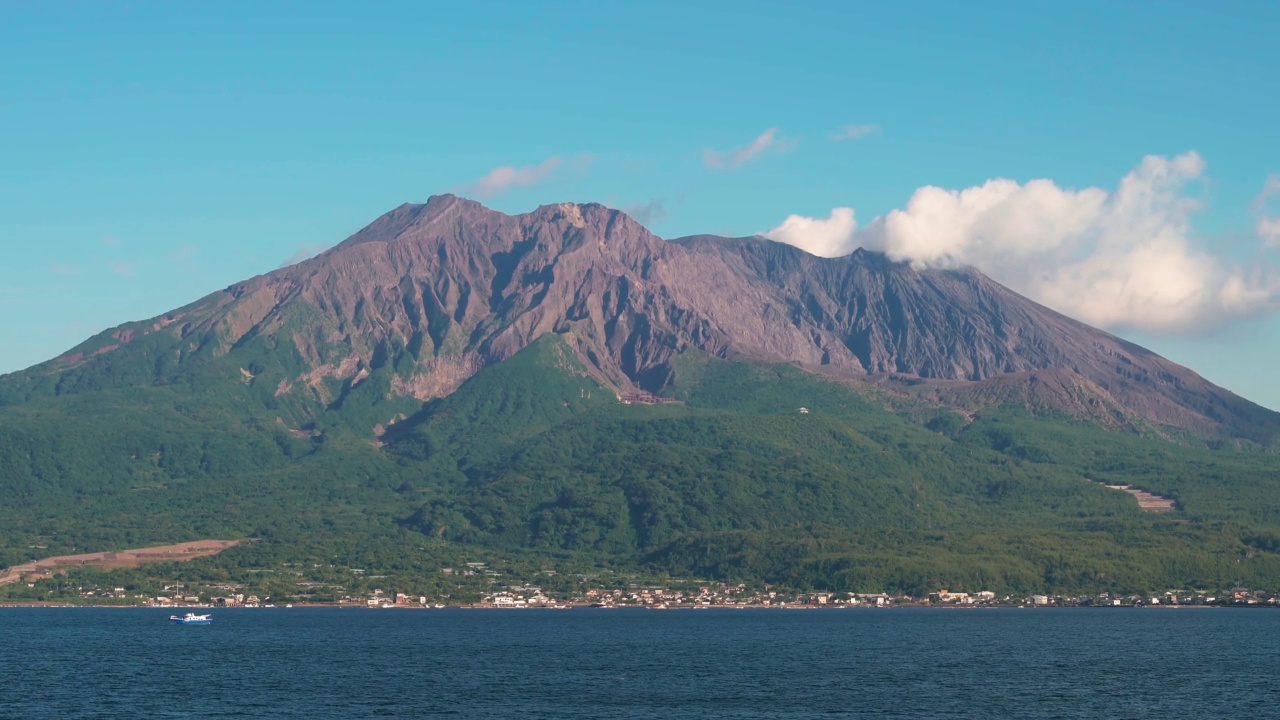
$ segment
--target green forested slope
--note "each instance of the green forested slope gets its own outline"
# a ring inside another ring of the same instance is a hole
[[[1014,408],[991,408],[969,417],[779,366],[738,363],[687,355],[677,365],[674,393],[681,405],[625,405],[586,373],[558,337],[547,335],[524,351],[477,374],[449,397],[429,403],[375,440],[369,429],[389,412],[376,374],[305,428],[290,428],[262,392],[170,385],[42,397],[0,409],[0,565],[40,556],[214,537],[254,537],[257,541],[189,568],[224,578],[291,564],[319,576],[332,564],[428,577],[464,558],[499,559],[523,568],[604,566],[616,569],[855,590],[1003,589],[1024,591],[1280,585],[1280,463],[1269,453],[1198,449]],[[1132,498],[1094,481],[1130,484],[1177,499],[1179,511],[1168,515],[1142,514]]]

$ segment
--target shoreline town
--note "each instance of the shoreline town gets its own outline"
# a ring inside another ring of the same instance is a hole
[[[1162,593],[1124,594],[1101,593],[1071,596],[1042,594],[1001,596],[989,591],[970,593],[941,590],[921,597],[880,593],[822,592],[813,593],[747,592],[743,586],[709,585],[687,591],[656,587],[621,589],[594,589],[570,598],[558,598],[542,592],[538,587],[525,585],[491,593],[475,602],[448,602],[417,595],[376,590],[366,595],[350,595],[331,602],[280,600],[236,592],[220,595],[198,593],[151,596],[130,595],[119,587],[107,593],[89,589],[76,599],[20,600],[0,602],[0,607],[217,608],[244,608],[484,609],[505,610],[538,609],[610,609],[631,608],[661,610],[724,608],[743,609],[962,608],[1043,608],[1066,607],[1084,608],[1187,607],[1280,607],[1280,594],[1239,588],[1220,593],[1204,591],[1166,591]]]

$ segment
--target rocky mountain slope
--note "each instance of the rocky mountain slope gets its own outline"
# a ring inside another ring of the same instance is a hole
[[[1237,437],[1269,442],[1280,429],[1279,417],[1136,345],[1041,307],[973,270],[918,270],[862,249],[845,258],[825,259],[764,239],[699,236],[663,241],[623,213],[597,204],[559,204],[511,217],[466,199],[444,195],[391,211],[337,246],[311,260],[239,283],[158,318],[109,330],[59,358],[0,380],[0,403],[18,403],[30,397],[142,385],[244,383],[294,422],[338,408],[363,386],[401,408],[449,394],[480,369],[501,362],[548,332],[560,335],[596,377],[615,389],[662,393],[672,380],[672,358],[691,349],[716,357],[781,362],[962,408],[1002,402],[1054,409],[1112,426],[1167,426],[1214,438]]]

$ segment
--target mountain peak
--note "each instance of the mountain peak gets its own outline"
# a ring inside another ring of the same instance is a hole
[[[297,397],[329,407],[373,376],[388,396],[424,400],[447,395],[482,368],[504,360],[549,332],[561,336],[589,371],[614,388],[663,392],[672,381],[674,358],[688,352],[782,363],[850,380],[906,379],[908,388],[932,387],[947,397],[995,397],[980,384],[1000,380],[1000,397],[1014,397],[1046,370],[1081,379],[1071,407],[1119,407],[1144,421],[1218,436],[1263,437],[1280,430],[1280,415],[1264,411],[1159,356],[1036,304],[971,269],[920,269],[862,248],[843,258],[818,258],[795,247],[758,238],[687,237],[663,242],[625,213],[597,203],[552,203],[520,215],[506,215],[467,198],[444,194],[396,207],[318,258],[234,286],[165,316],[99,336],[45,367],[52,377],[73,370],[87,377],[131,346],[161,353],[163,342],[131,343],[143,335],[171,335],[175,344],[165,357],[149,358],[138,367],[165,368],[155,383],[178,382],[183,362],[249,353],[236,370],[273,385],[273,397]],[[1055,392],[1062,397],[1071,383],[1058,382]]]
[[[450,194],[440,194],[429,197],[426,203],[404,203],[383,215],[341,243],[337,248],[348,248],[365,243],[378,241],[385,242],[391,241],[402,235],[411,228],[417,228],[446,223],[452,218],[467,214],[499,214],[478,202]]]
[[[528,231],[534,225],[559,225],[601,233],[611,239],[620,234],[652,236],[646,229],[627,214],[598,203],[558,203],[542,205],[530,212],[512,216],[492,209],[476,201],[451,194],[432,195],[425,204],[405,203],[386,213],[341,243],[338,248],[346,249],[372,242],[393,242],[402,238],[408,241],[423,241],[461,233],[470,236],[470,240],[488,245],[502,232],[494,232],[498,228],[508,226]]]

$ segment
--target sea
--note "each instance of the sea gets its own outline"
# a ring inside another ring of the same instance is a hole
[[[622,609],[525,610],[276,608],[213,610],[210,626],[180,626],[168,622],[168,609],[0,608],[0,718],[628,718],[1072,718],[1277,717],[1279,712],[1280,610],[1211,608],[1019,609],[640,610]]]

